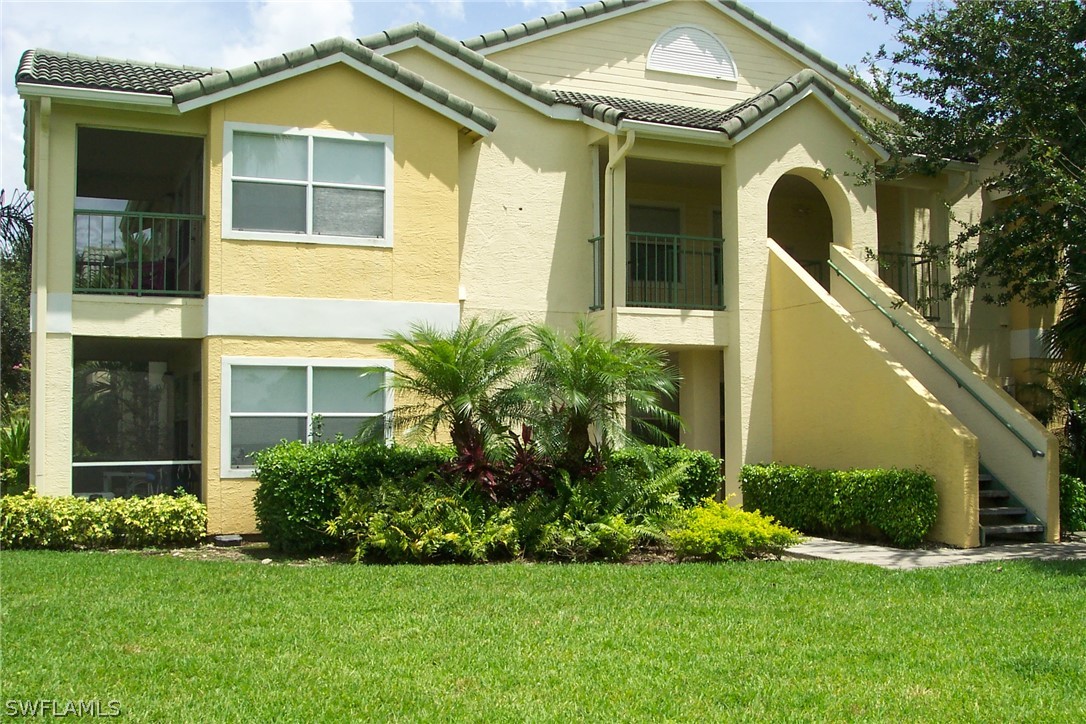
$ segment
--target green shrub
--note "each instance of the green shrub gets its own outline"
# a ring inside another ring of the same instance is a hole
[[[717,561],[746,559],[767,555],[780,556],[786,548],[801,542],[802,538],[797,532],[774,522],[772,518],[757,513],[740,510],[706,497],[698,507],[685,511],[680,517],[675,528],[668,531],[668,536],[679,559],[697,559]]]
[[[913,547],[920,543],[934,524],[938,508],[934,478],[925,472],[890,469],[839,471],[825,471],[807,467],[772,465],[746,465],[740,474],[745,509],[761,511],[776,518],[783,524],[811,534],[848,535],[864,536],[874,530],[896,546]]]
[[[1065,534],[1080,531],[1086,531],[1086,483],[1080,478],[1063,473],[1060,477],[1060,523],[1061,531]]]
[[[633,527],[628,524],[622,515],[604,515],[594,520],[587,520],[566,514],[559,519],[544,526],[530,552],[538,558],[575,561],[604,560],[620,560],[630,553],[637,534]]]
[[[10,411],[4,426],[0,428],[0,495],[10,495],[24,493],[29,487],[29,452],[30,430],[29,414],[24,408]]]
[[[253,456],[259,485],[253,500],[258,527],[273,550],[294,554],[312,552],[341,546],[342,542],[328,533],[327,524],[339,514],[339,489],[350,490],[376,487],[387,481],[433,472],[453,458],[449,448],[425,446],[413,447],[387,446],[379,442],[363,444],[350,440],[317,443],[283,442]]]
[[[514,557],[520,553],[517,533],[508,510],[501,510],[480,496],[472,486],[460,492],[440,479],[421,476],[401,481],[387,481],[375,488],[342,489],[340,495],[341,511],[327,526],[329,534],[352,542],[356,560],[378,560],[394,562],[475,562]]]
[[[637,445],[614,451],[608,462],[609,469],[614,469],[620,474],[651,478],[663,471],[683,464],[683,472],[677,481],[676,489],[678,502],[684,507],[690,507],[707,497],[715,497],[722,487],[723,482],[720,472],[721,461],[709,452],[689,449],[682,446],[664,447]]]
[[[195,545],[205,535],[207,523],[206,508],[192,495],[171,496],[161,495],[144,498],[118,498],[92,501],[73,497],[40,497],[31,492],[18,496],[6,496],[0,500],[0,544],[5,548],[27,548],[74,549],[117,547],[135,548]]]

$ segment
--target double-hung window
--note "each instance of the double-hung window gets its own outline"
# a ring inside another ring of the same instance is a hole
[[[224,236],[228,238],[382,245],[391,245],[391,218],[392,138],[323,130],[288,129],[230,123],[226,125],[224,173]]]
[[[389,366],[388,361],[328,360],[311,361],[256,358],[225,358],[223,364],[223,470],[246,471],[252,468],[251,454],[285,440],[311,441],[315,439],[333,440],[338,435],[354,437],[362,426],[384,416],[391,404],[388,391],[384,390],[385,374],[371,368]]]

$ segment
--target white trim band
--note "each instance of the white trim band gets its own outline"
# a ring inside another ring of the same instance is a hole
[[[208,295],[206,304],[207,334],[213,336],[360,339],[388,339],[391,332],[408,330],[411,325],[420,323],[447,330],[455,329],[459,323],[461,306],[457,303],[384,301],[217,295]]]

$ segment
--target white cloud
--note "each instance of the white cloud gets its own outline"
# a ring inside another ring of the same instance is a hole
[[[519,0],[518,4],[525,9],[545,15],[552,13],[577,4],[562,0]]]
[[[318,2],[302,2],[262,0],[248,3],[249,28],[237,41],[224,47],[221,62],[224,67],[232,67],[299,48],[316,41],[338,36],[353,37],[354,8],[348,0],[322,0]]]
[[[26,187],[23,172],[23,156],[22,152],[23,140],[23,104],[17,96],[5,94],[2,99],[3,128],[0,134],[0,174],[2,174],[2,188],[7,189],[9,196],[12,189]]]
[[[461,21],[465,19],[465,15],[464,0],[430,0],[430,4],[438,15],[445,18]]]

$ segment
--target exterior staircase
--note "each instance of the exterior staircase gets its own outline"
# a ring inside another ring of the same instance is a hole
[[[1045,524],[1027,508],[997,479],[982,466],[978,477],[979,494],[980,546],[1003,543],[1045,541]]]

